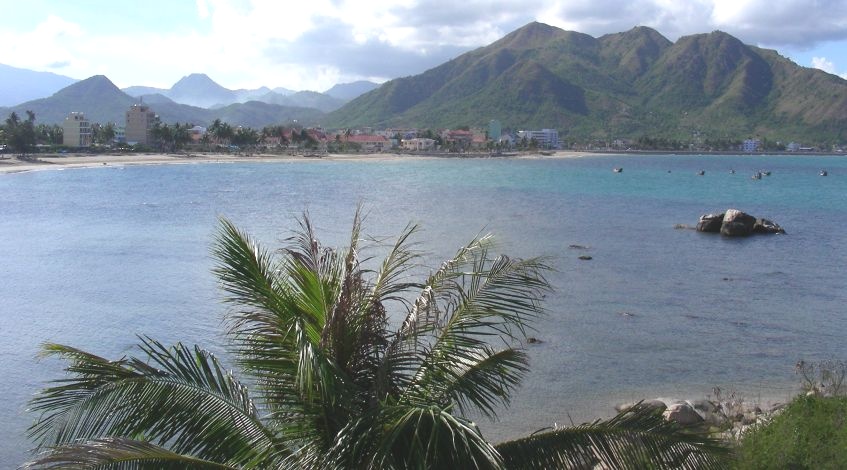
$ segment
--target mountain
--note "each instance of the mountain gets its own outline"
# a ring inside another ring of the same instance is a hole
[[[651,28],[637,27],[625,32],[595,37],[533,22],[491,44],[469,52],[421,74],[392,80],[358,97],[323,119],[328,127],[383,126],[451,127],[466,125],[483,126],[493,118],[512,128],[557,128],[566,139],[636,138],[641,136],[689,138],[694,132],[704,138],[744,138],[756,135],[785,140],[847,141],[847,81],[816,69],[802,68],[773,51],[747,45],[721,31],[685,36],[673,43]]]
[[[61,89],[77,81],[72,78],[47,72],[38,72],[0,64],[0,106],[13,106],[24,102],[49,96]]]
[[[349,101],[361,95],[379,87],[380,85],[376,83],[368,81],[356,81],[354,82],[334,85],[333,87],[325,91],[324,94],[345,101]]]
[[[124,93],[105,76],[98,75],[75,83],[60,90],[48,98],[44,98],[31,101],[0,111],[5,115],[12,111],[17,112],[20,116],[27,110],[34,111],[38,123],[54,124],[63,122],[66,116],[71,112],[84,112],[87,118],[93,122],[124,122],[126,110],[137,100]]]
[[[166,96],[178,103],[191,105],[199,107],[208,108],[218,104],[230,104],[238,101],[238,96],[236,92],[225,88],[215,82],[205,74],[194,73],[182,78],[171,87]]]
[[[216,117],[228,123],[257,128],[261,128],[267,125],[278,124],[286,124],[295,121],[301,125],[307,126],[316,125],[325,114],[313,108],[275,105],[258,101],[247,101],[249,102],[229,105],[225,107],[208,111],[210,119],[206,122],[211,123]]]
[[[31,101],[9,108],[0,108],[0,116],[5,116],[14,111],[21,115],[27,110],[34,111],[38,123],[51,124],[60,124],[71,111],[83,112],[90,121],[102,123],[115,122],[121,125],[125,122],[125,114],[131,105],[141,102],[150,105],[164,123],[190,123],[207,126],[217,118],[221,119],[235,126],[240,125],[260,128],[267,125],[280,124],[295,120],[304,125],[315,124],[324,114],[315,109],[260,103],[254,101],[233,104],[219,109],[208,109],[178,103],[161,94],[144,95],[140,99],[131,96],[120,90],[106,76],[98,75],[78,82],[60,90],[50,97]]]
[[[195,73],[182,78],[169,89],[140,86],[132,86],[122,90],[133,97],[142,97],[158,94],[177,103],[210,109],[219,109],[237,103],[245,103],[251,101],[257,101],[291,107],[306,108],[314,108],[323,112],[334,111],[354,97],[362,93],[355,90],[370,90],[378,85],[369,86],[370,82],[358,82],[354,84],[338,85],[332,89],[338,89],[341,95],[350,96],[347,99],[310,91],[295,92],[281,87],[274,88],[262,87],[255,89],[246,89],[230,90],[220,85],[204,74]]]
[[[265,103],[296,107],[313,108],[325,112],[331,112],[343,106],[348,100],[344,100],[330,96],[326,94],[310,91],[302,91],[287,95],[282,95],[275,92],[270,92],[256,99]]]
[[[130,86],[122,89],[123,92],[133,97],[141,97],[147,95],[161,94],[164,97],[169,90],[160,88],[143,86]]]

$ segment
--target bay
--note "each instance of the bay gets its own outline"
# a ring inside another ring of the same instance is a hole
[[[528,346],[532,371],[499,423],[479,423],[495,441],[549,426],[610,415],[613,402],[648,396],[704,396],[714,386],[739,389],[750,397],[786,398],[797,389],[792,367],[798,359],[845,358],[847,230],[847,159],[840,156],[603,156],[562,159],[436,159],[215,164],[99,168],[0,175],[0,372],[4,401],[0,411],[0,458],[12,468],[27,458],[26,428],[36,418],[25,411],[28,399],[51,379],[62,377],[58,361],[36,359],[40,344],[50,341],[73,345],[110,358],[135,352],[136,335],[145,334],[164,342],[200,343],[225,356],[222,318],[225,312],[213,276],[210,249],[220,217],[227,217],[268,247],[280,247],[294,225],[294,218],[308,209],[325,244],[344,244],[356,206],[361,202],[367,211],[366,232],[376,236],[396,236],[409,221],[423,226],[418,238],[432,267],[480,232],[494,232],[502,252],[517,256],[547,256],[557,270],[549,277],[556,291],[547,297],[547,313],[533,334],[544,342]],[[777,221],[788,235],[730,239],[673,228],[677,224],[694,225],[699,215],[732,207]],[[760,181],[749,176],[762,168],[773,172]]]

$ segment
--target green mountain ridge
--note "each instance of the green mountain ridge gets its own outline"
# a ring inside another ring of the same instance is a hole
[[[0,108],[0,115],[5,116],[14,111],[23,116],[26,110],[34,111],[38,123],[51,124],[61,124],[71,111],[83,112],[90,121],[102,123],[116,122],[120,125],[125,122],[125,112],[134,104],[139,103],[139,99],[133,97],[122,91],[105,76],[99,75],[78,82],[60,90],[50,97],[31,101],[10,108]],[[216,119],[220,119],[231,124],[260,128],[267,125],[282,124],[296,120],[303,125],[313,125],[324,115],[320,110],[304,107],[284,106],[253,101],[238,103],[215,109],[209,109],[177,103],[165,96],[158,94],[141,101],[147,104],[159,115],[161,120],[166,123],[189,123],[207,126]]]
[[[512,128],[557,128],[562,136],[575,140],[651,137],[734,139],[758,136],[781,140],[847,142],[847,81],[823,71],[801,67],[773,51],[747,45],[723,31],[685,36],[673,43],[654,30],[643,26],[597,38],[535,22],[520,28],[489,45],[471,51],[418,75],[394,79],[331,113],[322,120],[327,127],[388,126],[437,127],[483,126],[493,118]]]

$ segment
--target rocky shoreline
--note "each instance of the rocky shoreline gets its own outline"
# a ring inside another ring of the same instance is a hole
[[[764,425],[783,410],[787,403],[774,403],[769,406],[746,402],[744,398],[734,392],[727,393],[716,387],[713,396],[697,399],[681,399],[661,397],[633,402],[619,404],[614,407],[617,412],[624,412],[639,404],[655,410],[661,410],[664,419],[685,427],[715,435],[727,441],[736,442],[751,428],[760,425]]]

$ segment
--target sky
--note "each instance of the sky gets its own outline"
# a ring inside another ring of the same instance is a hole
[[[418,74],[472,49],[486,45],[533,20],[597,37],[641,26],[651,26],[673,42],[682,36],[720,30],[731,34],[748,44],[775,49],[801,66],[818,68],[847,78],[847,0],[432,0],[76,0],[0,0],[0,64],[33,70],[52,72],[81,80],[102,73],[120,87],[138,85],[168,88],[190,73],[204,73],[226,88],[283,87],[292,90],[324,91],[335,84],[363,80],[381,82],[398,77]]]

